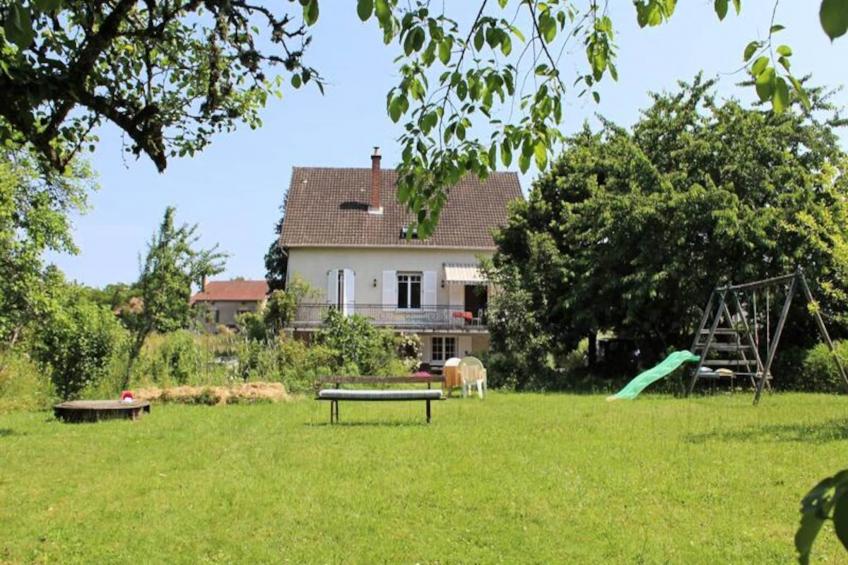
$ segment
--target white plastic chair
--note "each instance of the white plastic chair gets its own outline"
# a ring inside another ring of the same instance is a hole
[[[484,395],[487,390],[487,375],[486,370],[480,360],[474,357],[469,356],[462,359],[459,365],[460,376],[462,383],[462,393],[463,397],[467,397],[474,386],[476,386],[479,398],[484,398]]]

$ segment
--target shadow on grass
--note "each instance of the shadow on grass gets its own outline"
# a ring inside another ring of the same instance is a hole
[[[685,441],[692,443],[703,443],[710,441],[781,442],[826,443],[835,441],[848,440],[848,419],[836,419],[814,424],[790,424],[766,425],[734,430],[718,430],[702,434],[691,434],[684,437]]]
[[[405,421],[354,421],[350,422],[340,422],[336,423],[322,422],[311,422],[303,424],[308,427],[314,427],[319,428],[328,427],[326,428],[335,427],[427,427],[430,425],[425,422]]]
[[[19,432],[9,428],[0,428],[0,438],[7,437],[15,435],[24,435]]]

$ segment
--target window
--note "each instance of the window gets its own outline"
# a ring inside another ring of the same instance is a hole
[[[432,337],[432,361],[444,361],[456,356],[456,337]]]
[[[214,311],[214,319],[216,324],[219,323],[220,323],[220,310],[216,309]]]
[[[398,294],[397,307],[400,309],[421,309],[421,273],[401,273],[397,275],[398,286]]]

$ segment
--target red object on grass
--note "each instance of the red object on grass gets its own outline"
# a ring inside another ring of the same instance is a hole
[[[429,372],[425,371],[418,371],[414,373],[413,374],[414,377],[430,377],[431,375]]]
[[[130,391],[123,391],[121,394],[121,399],[122,401],[128,399],[133,400],[134,398],[133,393]]]

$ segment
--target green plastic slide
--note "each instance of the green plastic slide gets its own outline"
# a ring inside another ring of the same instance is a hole
[[[646,387],[671,373],[685,363],[691,363],[698,362],[700,358],[688,351],[682,350],[670,354],[664,361],[652,368],[638,375],[616,394],[611,396],[607,397],[607,401],[622,399],[635,399]]]

